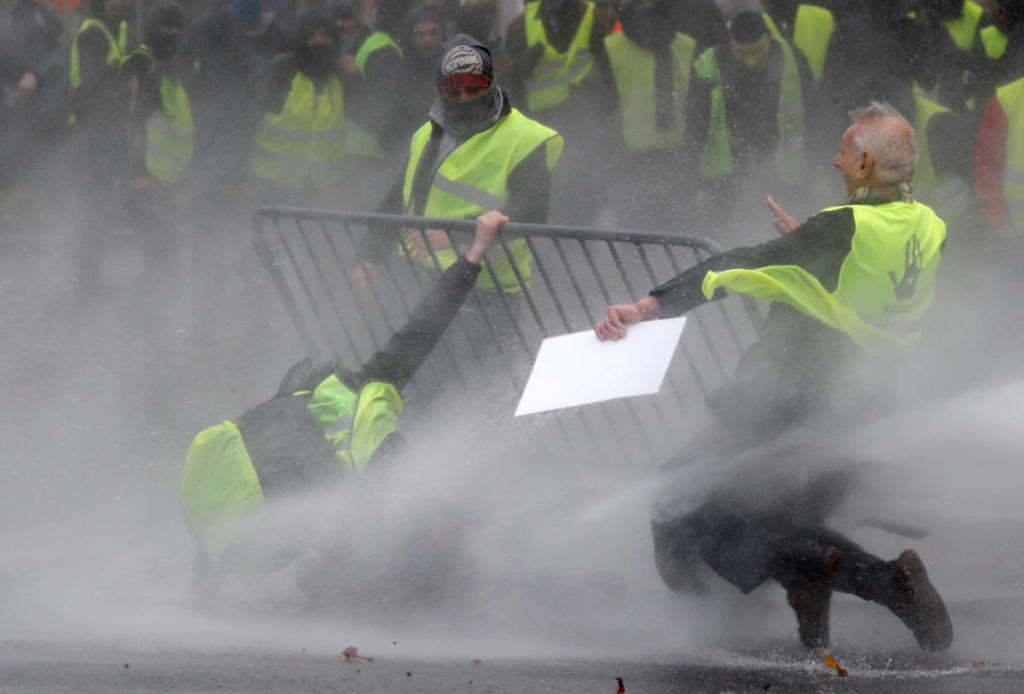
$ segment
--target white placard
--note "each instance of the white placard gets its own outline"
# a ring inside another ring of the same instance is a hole
[[[517,416],[576,406],[613,399],[655,393],[659,391],[683,330],[685,317],[645,322],[629,326],[627,338],[617,341],[600,342],[592,330],[549,338],[542,342],[530,376],[515,412]]]

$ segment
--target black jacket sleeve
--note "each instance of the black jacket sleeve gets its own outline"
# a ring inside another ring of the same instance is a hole
[[[400,55],[392,49],[386,48],[373,52],[366,61],[366,78],[360,86],[359,95],[359,103],[355,107],[355,119],[376,136],[381,147],[387,152],[392,153],[401,146],[405,138],[406,119],[400,115],[404,112],[403,96],[404,92],[401,87],[406,81],[405,63]]]
[[[839,271],[846,256],[849,252],[855,228],[853,214],[848,208],[817,213],[795,230],[779,238],[751,247],[741,247],[717,254],[688,269],[673,279],[653,289],[650,294],[658,299],[660,315],[664,317],[681,315],[708,301],[700,288],[708,271],[718,272],[734,269],[752,269],[773,265],[797,265],[816,277],[828,291],[833,291],[838,283]],[[718,290],[713,299],[725,298],[726,292]]]
[[[462,257],[442,274],[437,284],[419,303],[404,326],[390,338],[383,348],[371,357],[361,370],[361,381],[380,380],[391,382],[400,390],[404,388],[433,349],[456,314],[475,283],[482,267]]]
[[[516,222],[542,224],[547,223],[550,200],[550,173],[547,166],[547,146],[543,143],[528,155],[510,172],[508,182],[508,196],[506,206],[503,211],[508,217]]]

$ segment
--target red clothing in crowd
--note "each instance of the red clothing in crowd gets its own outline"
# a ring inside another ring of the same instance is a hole
[[[1007,150],[1008,118],[997,96],[992,96],[985,110],[980,127],[975,155],[975,176],[980,213],[991,229],[1001,234],[1012,235],[1008,210],[1002,186],[1002,176],[1006,166]]]

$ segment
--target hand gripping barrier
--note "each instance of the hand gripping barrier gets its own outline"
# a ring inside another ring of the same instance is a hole
[[[503,444],[534,446],[526,455],[574,455],[609,464],[638,461],[663,462],[708,420],[704,397],[731,378],[739,355],[754,338],[761,319],[755,303],[735,296],[691,311],[682,339],[660,394],[511,419],[540,342],[547,337],[593,328],[608,304],[637,300],[651,288],[720,249],[712,241],[699,237],[657,233],[509,223],[501,228],[498,245],[488,253],[483,272],[496,280],[495,260],[512,257],[511,242],[522,238],[532,255],[528,279],[510,262],[519,292],[475,289],[435,350],[406,389],[407,418],[435,408],[425,405],[443,392],[456,393],[459,401],[474,400],[509,438]],[[358,368],[402,325],[421,296],[431,287],[438,272],[411,259],[407,241],[399,240],[396,253],[377,267],[379,278],[360,299],[353,277],[361,238],[385,228],[408,230],[440,229],[457,253],[469,248],[475,221],[273,207],[264,207],[255,216],[257,249],[308,352]],[[424,233],[431,266],[438,268],[438,257]]]

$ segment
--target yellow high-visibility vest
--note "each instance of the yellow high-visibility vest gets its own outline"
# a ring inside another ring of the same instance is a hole
[[[526,81],[527,99],[527,108],[532,114],[557,106],[569,100],[571,87],[579,85],[592,72],[593,58],[589,50],[594,18],[594,4],[588,1],[575,36],[564,52],[557,51],[548,41],[539,12],[540,1],[526,3],[525,14],[525,29],[527,48],[543,44],[544,52]]]
[[[1002,187],[1009,214],[1011,225],[1016,233],[1024,235],[1024,77],[998,89],[995,96],[1006,115],[1008,124],[1006,148],[1006,165],[1002,178]]]
[[[671,43],[674,123],[669,129],[661,129],[657,126],[655,81],[656,61],[654,53],[637,45],[622,32],[607,36],[604,40],[619,99],[624,140],[630,151],[641,151],[649,149],[675,149],[684,143],[686,104],[692,61],[697,41],[678,32]]]
[[[250,169],[256,177],[295,187],[308,183],[321,190],[340,184],[340,164],[346,152],[346,137],[343,90],[340,80],[335,76],[329,77],[322,93],[318,95],[313,80],[298,71],[293,79],[290,92],[280,113],[267,113],[255,138],[255,146],[250,158]]]
[[[507,203],[509,175],[521,161],[539,147],[544,147],[547,166],[552,171],[564,149],[564,140],[557,132],[527,117],[514,108],[491,128],[473,136],[457,147],[441,164],[431,183],[423,216],[459,219],[473,218],[493,209],[504,209]],[[477,287],[493,290],[498,288],[511,294],[522,291],[515,272],[528,284],[532,256],[524,239],[516,239],[507,243],[515,264],[515,269],[504,253],[491,263],[497,279],[497,288],[488,271],[481,272],[477,282]],[[413,135],[403,189],[404,206],[407,214],[413,214],[412,185],[422,155],[432,133],[433,123],[428,121]],[[458,258],[452,249],[435,251],[442,270],[455,263]],[[421,264],[434,269],[434,262],[428,258]]]
[[[871,354],[886,356],[898,354],[917,341],[920,333],[920,319],[933,300],[934,281],[946,235],[945,223],[928,207],[920,203],[893,202],[879,205],[843,205],[824,210],[850,209],[854,215],[855,229],[850,250],[842,264],[836,289],[828,293],[814,275],[794,264],[706,273],[702,288],[709,300],[718,289],[787,304],[828,326],[848,334],[860,348]]]

